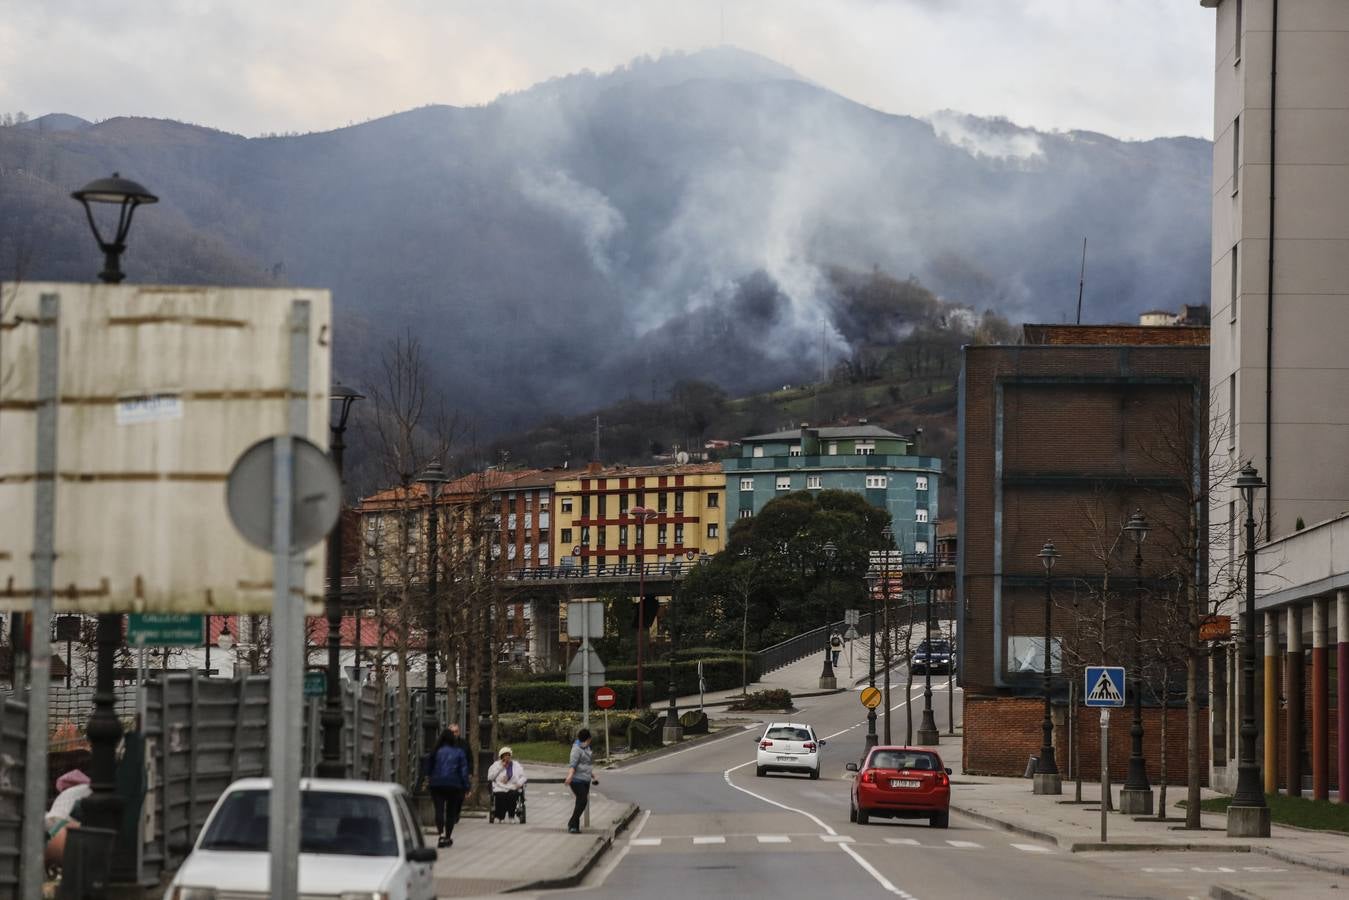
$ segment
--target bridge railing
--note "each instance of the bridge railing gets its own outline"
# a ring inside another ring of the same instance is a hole
[[[829,635],[833,632],[845,633],[848,627],[844,621],[838,621],[795,636],[779,643],[765,648],[758,652],[761,672],[772,671],[817,653],[822,655]],[[872,629],[870,612],[859,615],[859,624],[855,626],[860,635],[868,635]]]
[[[616,580],[629,580],[641,577],[656,579],[682,578],[700,563],[694,562],[676,562],[647,563],[640,566],[636,565],[598,567],[588,565],[523,567],[508,570],[504,576],[509,580],[549,580],[573,578],[580,579],[597,579],[612,578]]]

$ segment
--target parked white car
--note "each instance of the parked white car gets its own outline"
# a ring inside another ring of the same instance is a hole
[[[820,772],[820,760],[819,751],[827,741],[818,739],[812,727],[804,724],[778,722],[768,724],[763,735],[758,740],[756,775],[761,777],[773,770],[807,772],[812,779],[818,779]]]
[[[299,893],[305,897],[338,900],[432,900],[436,896],[432,868],[438,852],[427,845],[403,787],[390,783],[348,780],[308,779],[301,782],[300,822]],[[264,900],[268,895],[269,871],[268,834],[270,778],[251,778],[234,782],[216,803],[194,847],[168,887],[164,900]]]

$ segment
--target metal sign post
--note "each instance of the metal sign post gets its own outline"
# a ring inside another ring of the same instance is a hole
[[[1087,666],[1084,672],[1084,703],[1088,708],[1101,708],[1100,724],[1101,784],[1101,843],[1107,842],[1107,812],[1109,805],[1108,729],[1111,708],[1123,708],[1125,701],[1125,671],[1124,667],[1102,666]]]
[[[1101,795],[1100,810],[1101,843],[1107,843],[1107,810],[1109,805],[1108,752],[1108,739],[1110,712],[1110,708],[1102,708],[1100,715]]]

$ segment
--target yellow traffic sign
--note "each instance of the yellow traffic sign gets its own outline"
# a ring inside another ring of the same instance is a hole
[[[882,695],[881,690],[873,686],[869,686],[860,693],[860,701],[867,709],[874,709],[881,703]]]

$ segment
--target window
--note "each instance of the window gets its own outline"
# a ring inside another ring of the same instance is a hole
[[[581,518],[590,518],[590,496],[583,495],[581,499]]]
[[[684,499],[684,495],[681,491],[674,494],[674,511],[676,514],[683,513],[685,509]]]
[[[837,442],[830,442],[828,445],[828,455],[835,456],[833,455],[838,455],[838,446]]]
[[[539,510],[544,511],[550,509],[551,503],[551,498],[547,495],[541,495],[539,499]]]
[[[915,490],[920,491],[924,491],[928,490],[928,476],[917,476],[915,482]]]
[[[635,533],[635,544],[640,547],[644,544],[645,523],[639,523],[632,526]]]
[[[1235,34],[1234,45],[1234,65],[1240,62],[1242,51],[1243,7],[1243,0],[1234,0],[1235,4],[1234,13]]]
[[[740,478],[740,491],[753,491],[754,487],[754,479],[751,477]]]
[[[539,545],[538,556],[541,562],[547,560],[550,556],[550,547],[548,543],[543,543]]]
[[[527,511],[532,509],[533,503],[534,495],[530,493],[526,493],[524,496],[524,506]]]
[[[514,513],[510,513],[508,517],[508,521],[507,528],[513,531],[517,526],[517,515]]]
[[[619,528],[618,542],[620,546],[626,546],[628,542],[628,526],[624,525],[620,525]]]
[[[569,496],[561,499],[561,511],[564,513],[573,513],[573,500]]]
[[[527,511],[524,515],[523,527],[527,530],[532,529],[533,525],[533,514]]]
[[[512,543],[507,548],[507,556],[509,560],[514,560],[517,554],[517,550],[516,545]]]
[[[607,538],[607,528],[602,525],[597,528],[597,544],[598,548],[602,549],[606,546]]]
[[[789,456],[794,457],[798,457],[802,456],[802,449],[800,445],[789,447]]]
[[[590,526],[583,526],[580,530],[580,543],[583,545],[590,545]]]
[[[1234,454],[1236,443],[1237,405],[1236,376],[1234,372],[1228,379],[1228,403],[1227,444],[1229,455]]]
[[[706,507],[710,509],[714,509],[719,507],[719,494],[715,492],[709,492],[707,495]]]
[[[817,490],[822,488],[822,476],[818,475],[807,475],[807,489]]]
[[[667,543],[668,526],[664,524],[660,524],[658,527],[657,537],[658,545],[662,546]]]
[[[886,475],[866,475],[866,487],[869,489],[883,489],[887,487],[888,479]]]
[[[597,498],[597,516],[602,518],[606,515],[607,499],[607,495],[599,495]]]
[[[873,455],[875,451],[875,441],[856,441],[854,445],[854,455]]]
[[[397,857],[399,853],[396,824],[387,799],[379,796],[333,791],[306,790],[300,795],[301,821],[300,849],[302,853],[368,857]],[[267,851],[270,795],[266,788],[230,792],[201,840],[203,849]],[[350,834],[359,834],[361,840],[353,841]]]
[[[753,458],[760,458],[764,457],[764,448],[761,446],[755,446],[753,449]]]
[[[523,549],[524,559],[528,560],[532,559],[533,544],[526,544]]]
[[[706,529],[707,539],[716,539],[719,535],[719,528],[717,524],[708,524]]]
[[[920,523],[928,523],[928,510],[926,509],[920,508],[916,510],[916,515],[915,522]]]
[[[1240,116],[1238,115],[1233,119],[1232,134],[1232,196],[1237,196],[1239,189],[1241,137]]]
[[[618,557],[618,567],[621,569],[626,569],[628,566],[628,557],[625,555]]]
[[[752,517],[753,513],[752,509],[748,508],[739,509],[738,518],[743,519],[747,519]]]
[[[1235,501],[1229,501],[1228,508],[1228,517],[1227,554],[1229,562],[1229,566],[1234,565],[1236,560],[1235,553],[1235,535],[1238,528],[1237,513],[1237,505]]]
[[[915,541],[915,552],[919,554],[924,554],[928,553],[928,542],[924,540]]]
[[[684,526],[681,524],[676,524],[674,530],[674,539],[675,545],[682,545],[684,540]]]
[[[1235,323],[1237,319],[1239,292],[1239,268],[1238,251],[1239,245],[1234,244],[1231,251],[1230,274],[1230,322]]]
[[[550,526],[550,515],[547,509],[543,507],[538,514],[538,526],[541,531],[547,531]]]
[[[790,476],[778,476],[776,479],[776,490],[781,491],[789,491],[791,488],[791,481]]]

